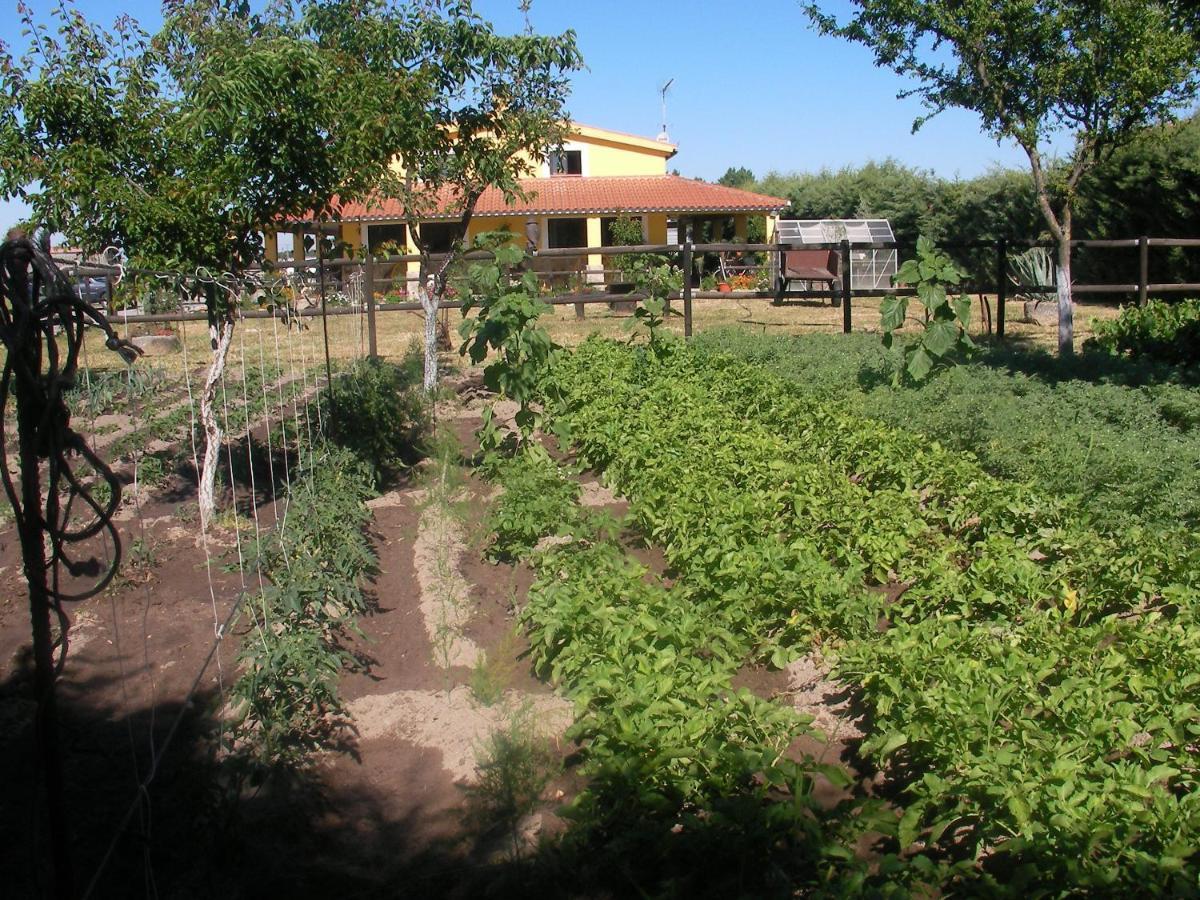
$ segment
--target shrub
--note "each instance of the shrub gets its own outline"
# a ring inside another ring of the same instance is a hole
[[[1096,349],[1115,355],[1124,355],[1176,365],[1192,365],[1200,361],[1200,299],[1190,299],[1175,303],[1149,301],[1145,307],[1126,307],[1116,320],[1094,323],[1095,336],[1085,343],[1085,349]]]
[[[376,484],[380,485],[401,467],[415,462],[419,455],[422,440],[429,427],[429,411],[425,400],[412,380],[411,367],[400,367],[375,359],[357,360],[347,373],[335,379],[332,388],[324,391],[329,411],[327,422],[328,436],[333,442],[350,450],[373,468]]]

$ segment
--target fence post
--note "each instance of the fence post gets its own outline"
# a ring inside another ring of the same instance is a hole
[[[999,341],[1005,337],[1005,324],[1007,293],[1007,240],[1002,238],[996,243],[997,256],[996,263],[997,291],[996,336]]]
[[[842,281],[843,332],[849,334],[852,330],[852,308],[851,299],[852,281],[850,264],[851,258],[850,243],[848,239],[842,239],[840,253],[840,261]]]
[[[369,358],[378,359],[375,289],[374,259],[369,249],[365,259],[364,270],[364,289],[367,317],[368,339],[368,346]]]
[[[693,260],[693,239],[692,224],[689,218],[685,225],[685,234],[683,252],[683,282],[684,330],[685,338],[692,337],[693,322],[691,272]]]
[[[1144,235],[1138,238],[1139,257],[1138,306],[1145,306],[1148,301],[1149,263],[1149,238]]]

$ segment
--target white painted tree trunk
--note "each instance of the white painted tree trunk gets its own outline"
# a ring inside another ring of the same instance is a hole
[[[205,434],[205,449],[199,477],[198,500],[202,527],[208,529],[215,511],[215,478],[223,436],[215,410],[215,397],[217,385],[222,377],[234,330],[234,321],[223,318],[218,323],[210,324],[210,334],[213,350],[213,357],[204,384],[200,399],[200,418]]]
[[[427,395],[432,395],[437,384],[438,376],[437,319],[439,308],[439,301],[432,277],[418,286],[418,296],[425,314],[424,345],[425,355],[424,366],[423,389]]]
[[[1060,355],[1068,356],[1073,354],[1073,304],[1071,288],[1071,260],[1070,233],[1066,230],[1059,241],[1056,271],[1058,310],[1058,342]]]

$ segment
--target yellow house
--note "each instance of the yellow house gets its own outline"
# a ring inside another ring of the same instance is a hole
[[[550,152],[533,167],[536,175],[520,182],[529,199],[507,204],[499,191],[489,188],[480,198],[468,230],[468,241],[481,232],[507,230],[540,249],[613,246],[609,225],[619,216],[641,218],[644,241],[656,245],[680,242],[686,222],[710,221],[716,239],[746,240],[750,216],[766,218],[766,240],[773,234],[775,221],[787,200],[667,174],[667,162],[677,153],[677,146],[668,142],[572,123],[561,151]],[[338,226],[341,239],[356,250],[367,249],[377,253],[383,244],[417,253],[400,203],[394,200],[342,205]],[[418,224],[424,241],[431,250],[448,249],[460,212],[447,202],[443,213],[426,217]],[[590,281],[603,281],[603,256],[594,253],[578,260]],[[275,235],[268,235],[268,258],[276,257]],[[298,223],[294,232],[299,239],[313,223]],[[416,263],[408,269],[408,278],[418,277]]]

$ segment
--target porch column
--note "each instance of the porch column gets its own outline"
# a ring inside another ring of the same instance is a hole
[[[305,230],[301,227],[297,227],[292,230],[293,238],[293,246],[292,257],[294,262],[300,262],[306,259],[305,243],[304,239],[305,235]]]
[[[748,242],[748,215],[743,213],[734,215],[734,238],[735,242],[742,243]]]
[[[264,244],[264,257],[266,261],[272,264],[278,262],[278,232],[271,230],[265,230],[263,234]]]
[[[600,283],[604,281],[603,264],[603,257],[599,254],[588,254],[587,263],[586,282],[591,283]],[[601,219],[597,217],[588,217],[586,223],[586,240],[588,247],[600,247],[602,243]]]
[[[339,234],[339,240],[347,246],[349,253],[356,255],[363,249],[364,245],[362,233],[362,226],[357,222],[344,222],[340,223]]]

